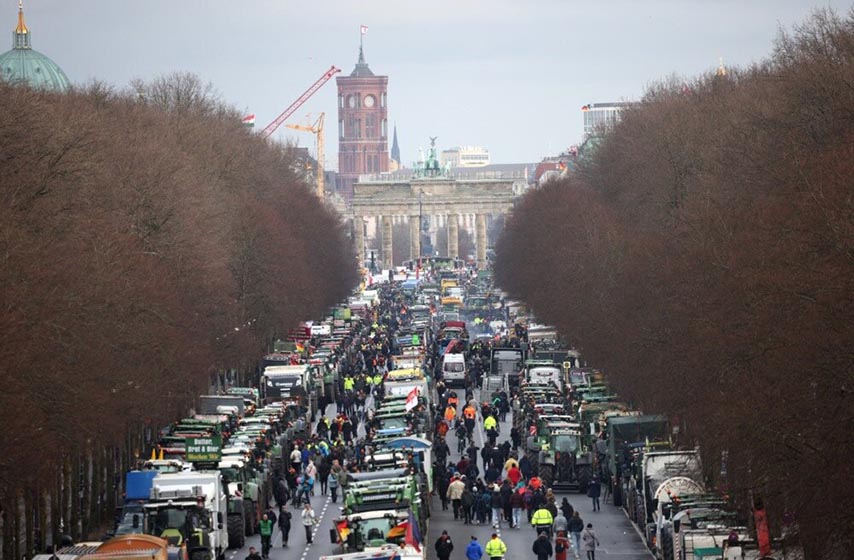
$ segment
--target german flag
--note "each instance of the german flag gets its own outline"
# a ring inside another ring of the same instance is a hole
[[[340,543],[346,542],[348,536],[351,531],[348,526],[346,519],[341,521],[336,524],[336,528],[339,535]]]

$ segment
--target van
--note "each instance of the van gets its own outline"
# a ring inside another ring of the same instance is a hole
[[[465,356],[461,353],[452,353],[450,354],[445,354],[443,358],[442,369],[442,373],[445,384],[448,387],[454,384],[461,386],[465,386],[466,372]]]

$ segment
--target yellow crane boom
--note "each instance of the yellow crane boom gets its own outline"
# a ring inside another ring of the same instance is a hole
[[[285,124],[286,127],[292,129],[300,131],[313,133],[316,137],[316,158],[317,162],[316,177],[316,194],[322,199],[324,195],[324,139],[323,132],[325,113],[321,113],[313,125]]]

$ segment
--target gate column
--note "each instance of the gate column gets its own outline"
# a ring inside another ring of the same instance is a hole
[[[476,251],[477,265],[478,269],[485,269],[487,265],[486,256],[487,246],[487,225],[486,214],[477,214],[475,222],[476,238]]]

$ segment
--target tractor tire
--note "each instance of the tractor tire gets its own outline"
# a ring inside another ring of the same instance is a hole
[[[588,465],[583,465],[578,467],[577,476],[578,485],[578,489],[579,493],[586,493],[588,489],[589,484],[592,478],[592,468]]]
[[[256,510],[255,503],[247,499],[244,504],[245,526],[245,535],[250,536],[254,535],[256,531]]]
[[[658,542],[661,553],[661,558],[664,560],[674,560],[674,555],[672,535],[669,531],[662,531],[661,536],[661,541],[659,544]]]
[[[539,476],[542,482],[544,488],[548,489],[552,488],[554,477],[554,466],[545,464],[539,466]]]
[[[214,560],[213,555],[211,551],[206,549],[197,549],[190,552],[189,556],[190,560]]]
[[[227,519],[227,527],[229,548],[236,549],[244,548],[245,542],[245,524],[242,515],[229,515]]]

